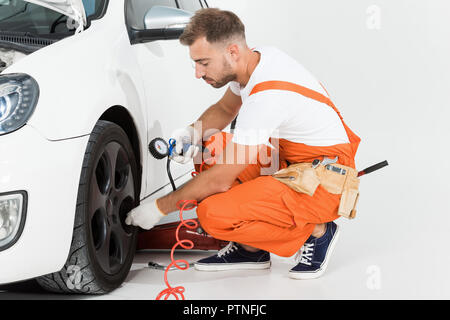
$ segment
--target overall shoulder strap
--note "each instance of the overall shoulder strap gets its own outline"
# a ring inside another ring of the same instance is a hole
[[[283,81],[266,81],[257,84],[254,86],[249,96],[257,93],[262,91],[271,90],[283,90],[288,91],[295,92],[304,96],[322,103],[324,103],[333,108],[338,114],[342,121],[342,117],[330,99],[324,95],[311,89],[305,87],[294,83]]]

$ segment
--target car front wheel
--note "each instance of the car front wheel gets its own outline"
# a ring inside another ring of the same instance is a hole
[[[138,228],[125,225],[125,219],[128,212],[137,205],[138,173],[136,160],[129,140],[125,132],[117,124],[99,119],[90,137],[84,158],[78,193],[73,235],[70,252],[64,267],[60,271],[37,278],[37,282],[45,289],[52,292],[69,293],[102,294],[110,292],[120,286],[126,278],[131,267],[136,247]]]

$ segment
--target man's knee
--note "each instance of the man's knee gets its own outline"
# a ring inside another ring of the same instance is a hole
[[[206,198],[198,204],[197,209],[197,216],[201,224],[207,224],[203,222],[205,221],[206,222],[208,214],[207,215],[209,207],[207,203],[208,199],[209,198]]]
[[[199,203],[197,209],[197,216],[199,220],[201,226],[209,235],[214,230],[213,226],[215,225],[214,219],[211,214],[212,206],[210,199],[209,200],[209,197]]]
[[[229,210],[227,215],[226,213],[228,209],[226,204],[216,200],[213,196],[206,198],[200,202],[197,208],[197,216],[202,227],[207,233],[213,236],[216,233],[228,228],[232,228],[232,220]]]

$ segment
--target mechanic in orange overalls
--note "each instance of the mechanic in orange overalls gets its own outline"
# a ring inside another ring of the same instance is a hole
[[[176,155],[171,158],[181,163],[195,159],[197,171],[201,162],[198,144],[203,143],[215,158],[200,174],[177,190],[163,197],[133,209],[125,222],[149,230],[166,214],[177,210],[177,201],[192,198],[199,202],[197,213],[202,228],[216,239],[227,240],[231,242],[216,254],[195,263],[196,270],[211,271],[241,269],[263,269],[271,267],[270,252],[287,258],[298,252],[298,264],[289,271],[289,277],[296,279],[309,279],[319,277],[325,270],[339,234],[339,228],[333,221],[339,217],[337,213],[341,195],[328,193],[320,184],[312,196],[295,191],[271,176],[274,172],[291,164],[327,158],[336,159],[338,164],[355,167],[354,158],[360,139],[348,128],[323,87],[304,67],[285,53],[273,47],[249,48],[246,43],[244,25],[234,13],[213,8],[196,11],[180,39],[182,44],[189,46],[190,56],[195,63],[196,77],[204,80],[214,88],[229,87],[220,101],[208,108],[193,125],[176,131],[172,136],[177,141],[176,152],[180,153],[185,138],[194,144],[182,155]],[[223,131],[237,117],[233,133]]]

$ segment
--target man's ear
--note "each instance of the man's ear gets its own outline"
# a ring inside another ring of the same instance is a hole
[[[237,61],[239,59],[240,53],[240,49],[238,45],[239,44],[232,44],[228,47],[228,51],[231,57],[234,61]]]

